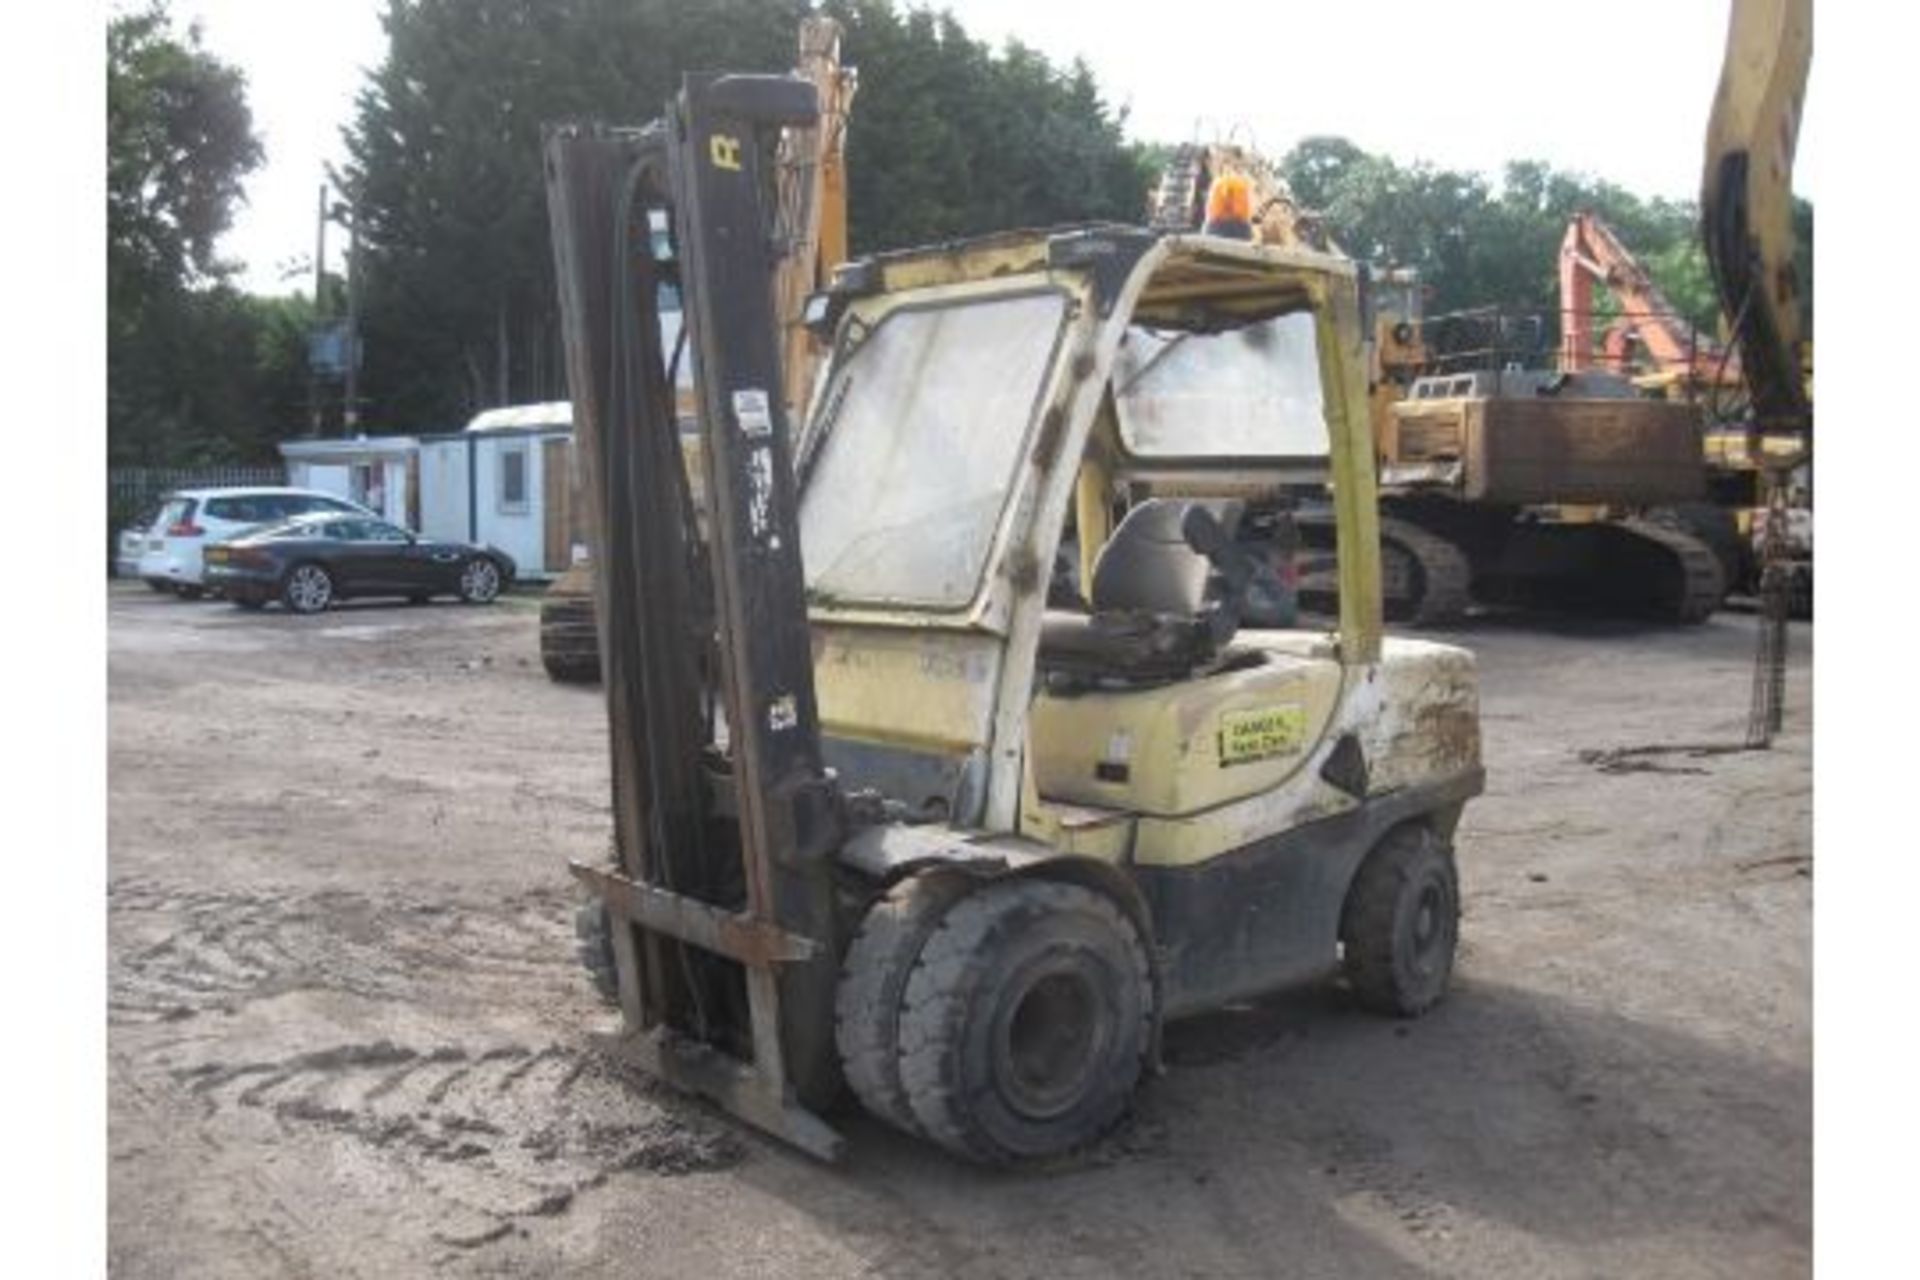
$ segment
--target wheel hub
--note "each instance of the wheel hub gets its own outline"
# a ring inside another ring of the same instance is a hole
[[[1431,968],[1445,932],[1446,895],[1443,886],[1436,882],[1430,882],[1422,886],[1415,906],[1411,932],[1412,954],[1416,967],[1425,972]]]
[[[1073,1105],[1083,1093],[1099,1059],[1099,1047],[1106,1033],[1104,1008],[1087,976],[1070,962],[1037,973],[1017,996],[1005,1024],[998,1074],[1009,1101],[1031,1118],[1057,1114]]]
[[[330,595],[330,586],[322,573],[310,567],[303,567],[295,571],[290,587],[290,591],[297,606],[309,610],[318,609],[326,604]]]
[[[496,594],[498,586],[498,572],[490,562],[482,560],[469,564],[463,574],[463,588],[468,598],[476,600],[489,600]]]

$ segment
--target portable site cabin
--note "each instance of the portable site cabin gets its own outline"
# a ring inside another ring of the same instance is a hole
[[[280,446],[291,485],[316,489],[360,503],[389,520],[426,535],[493,545],[514,559],[520,579],[545,580],[559,575],[587,553],[584,502],[576,488],[571,402],[559,401],[489,409],[476,415],[461,432],[285,442]],[[695,434],[690,362],[675,360],[675,382],[683,432]],[[677,297],[663,284],[661,335],[668,352],[676,349],[681,324]]]
[[[575,494],[571,403],[562,401],[482,411],[460,432],[418,438],[419,530],[430,537],[459,539],[492,545],[512,556],[522,579],[546,579],[565,571],[585,549],[584,512]]]
[[[545,579],[564,571],[584,549],[583,512],[574,492],[571,405],[564,401],[487,410],[457,433],[286,442],[280,445],[290,485],[326,492],[364,505],[390,521],[429,536],[491,544],[514,558],[520,578]]]
[[[420,528],[420,480],[418,466],[419,439],[412,436],[359,437],[350,439],[293,441],[280,444],[289,486],[327,493],[361,504],[389,521],[413,529]]]

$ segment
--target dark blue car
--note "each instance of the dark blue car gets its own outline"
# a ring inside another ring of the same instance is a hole
[[[512,580],[516,569],[510,557],[493,547],[424,538],[379,519],[319,513],[248,531],[245,535],[205,548],[204,583],[241,607],[259,609],[275,599],[296,613],[319,613],[341,598],[400,597],[422,603],[436,596],[454,596],[468,603],[491,603]]]

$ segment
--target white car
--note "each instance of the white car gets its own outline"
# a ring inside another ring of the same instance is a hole
[[[120,578],[139,578],[139,563],[146,546],[149,531],[158,516],[159,504],[148,504],[133,521],[121,528],[116,535],[113,575]]]
[[[138,575],[156,590],[172,590],[190,600],[204,593],[203,548],[208,543],[227,540],[250,528],[312,513],[338,513],[372,517],[374,513],[345,499],[313,490],[279,487],[185,489],[168,494],[147,534],[138,564]]]

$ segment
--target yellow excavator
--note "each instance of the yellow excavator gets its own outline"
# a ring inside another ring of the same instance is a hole
[[[821,108],[817,125],[784,132],[776,155],[773,197],[781,227],[783,247],[773,280],[775,314],[780,317],[784,404],[793,420],[803,416],[825,349],[803,322],[805,299],[828,286],[833,270],[848,257],[848,233],[845,152],[846,130],[858,77],[840,58],[841,28],[833,18],[813,13],[800,22],[796,75],[814,86]],[[540,654],[548,677],[563,683],[595,683],[601,675],[592,560],[581,557],[547,589],[540,612]],[[694,455],[700,446],[693,427],[692,372],[683,361],[678,364],[677,411],[683,426],[683,446]],[[698,469],[697,456],[688,463]]]
[[[1591,212],[1579,212],[1569,221],[1560,252],[1561,349],[1558,367],[1571,373],[1605,370],[1629,379],[1643,395],[1701,405],[1710,501],[1674,512],[1720,552],[1733,592],[1759,595],[1759,542],[1767,519],[1767,476],[1774,465],[1795,469],[1802,447],[1797,437],[1755,432],[1745,370],[1735,349],[1692,327],[1665,297],[1643,265],[1606,222]],[[1795,617],[1811,614],[1811,507],[1798,496],[1788,507],[1790,603]],[[1596,334],[1595,288],[1604,285],[1618,310],[1603,334]]]
[[[1726,576],[1711,545],[1684,529],[1642,517],[1642,511],[1706,496],[1696,412],[1689,406],[1648,401],[1623,379],[1517,369],[1499,340],[1479,343],[1480,362],[1437,367],[1423,327],[1420,283],[1408,270],[1365,269],[1370,403],[1380,496],[1381,557],[1387,617],[1421,626],[1457,621],[1474,602],[1576,609],[1689,623],[1707,618],[1725,594]],[[1229,179],[1248,188],[1248,234],[1257,242],[1343,254],[1319,220],[1301,208],[1272,164],[1237,145],[1194,145],[1176,150],[1150,200],[1149,221],[1161,229],[1196,228],[1208,205],[1210,184]],[[1337,578],[1328,568],[1334,528],[1324,502],[1305,497],[1290,519],[1307,551],[1299,582],[1300,601],[1311,609],[1330,611]]]
[[[1766,473],[1767,519],[1762,523],[1760,579],[1762,622],[1748,744],[1763,746],[1780,727],[1787,621],[1798,579],[1789,519],[1796,475],[1804,477],[1806,500],[1810,507],[1813,421],[1807,301],[1795,263],[1791,218],[1791,176],[1812,53],[1812,0],[1733,0],[1722,73],[1709,120],[1703,167],[1701,214],[1704,246],[1733,347],[1737,349],[1751,407],[1746,452]],[[1811,596],[1810,559],[1805,582]]]

